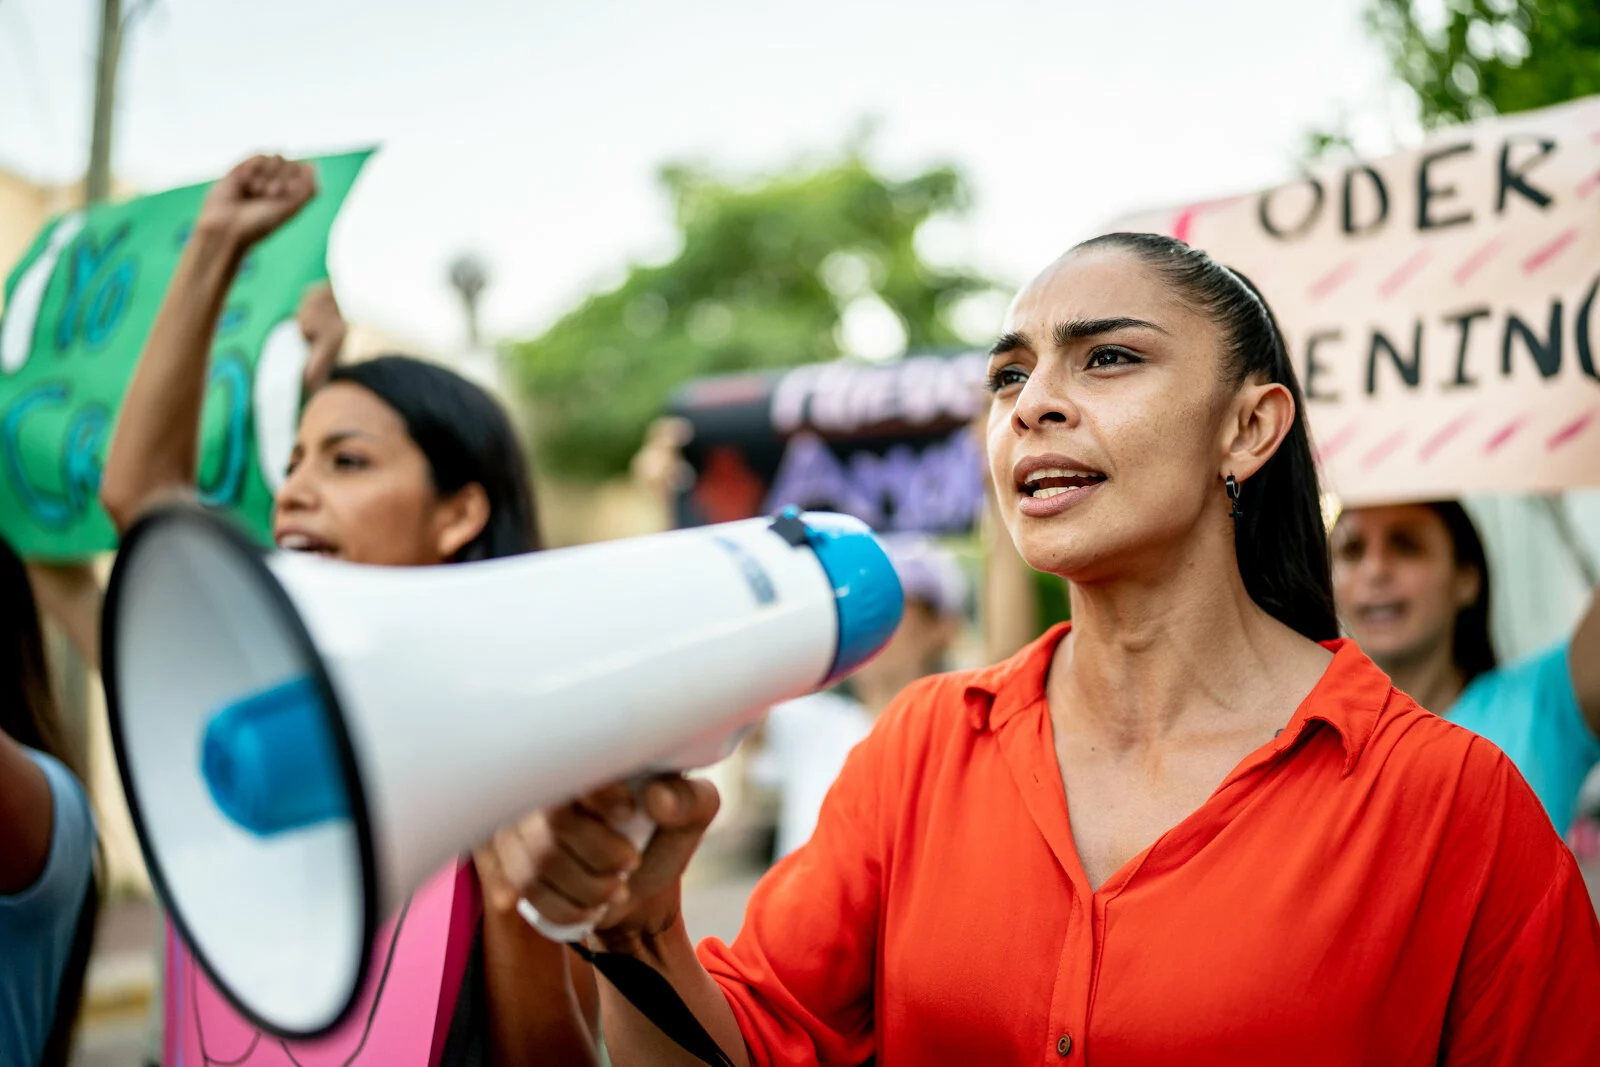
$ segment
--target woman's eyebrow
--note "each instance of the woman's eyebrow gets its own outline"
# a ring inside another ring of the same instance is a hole
[[[1075,319],[1060,323],[1053,330],[1053,339],[1058,347],[1064,347],[1075,340],[1133,328],[1145,328],[1164,334],[1168,332],[1158,325],[1148,321],[1129,317],[1112,317],[1100,319]]]
[[[333,431],[325,435],[320,442],[320,447],[325,450],[332,449],[349,440],[366,438],[376,440],[376,435],[361,430],[351,429]]]
[[[1018,331],[1011,331],[1001,336],[990,349],[989,353],[990,357],[1001,355],[1018,349],[1031,348],[1031,344],[1026,335]]]

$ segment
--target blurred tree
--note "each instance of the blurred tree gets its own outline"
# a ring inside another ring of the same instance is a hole
[[[555,475],[603,478],[623,471],[674,387],[696,376],[814,362],[839,356],[841,320],[864,303],[881,318],[898,319],[907,349],[928,350],[960,345],[950,314],[961,297],[993,289],[993,284],[965,270],[930,266],[915,247],[917,230],[932,217],[961,213],[968,204],[967,186],[958,171],[943,166],[898,182],[876,174],[853,148],[835,165],[735,185],[694,166],[664,166],[659,177],[673,204],[682,250],[665,266],[634,266],[617,289],[593,295],[535,339],[512,345],[511,354],[530,413],[540,464]]]
[[[1533,109],[1600,92],[1600,0],[1371,0],[1367,12],[1367,26],[1385,49],[1398,77],[1417,93],[1424,125],[1429,128],[1486,116]]]

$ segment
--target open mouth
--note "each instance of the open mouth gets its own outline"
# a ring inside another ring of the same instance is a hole
[[[1366,604],[1358,607],[1355,612],[1356,617],[1364,624],[1382,625],[1399,621],[1406,612],[1406,604],[1402,601]]]
[[[1074,490],[1088,487],[1102,482],[1107,478],[1104,474],[1092,471],[1072,470],[1061,468],[1043,468],[1029,473],[1019,484],[1019,491],[1035,499],[1048,499]]]
[[[338,550],[336,546],[313,535],[297,531],[291,531],[278,535],[276,539],[277,547],[282,550],[309,553],[331,558],[337,555]]]

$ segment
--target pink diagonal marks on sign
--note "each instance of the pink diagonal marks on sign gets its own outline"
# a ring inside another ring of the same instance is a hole
[[[1458,434],[1475,416],[1476,412],[1467,412],[1452,420],[1426,441],[1419,450],[1419,455],[1422,461],[1426,462],[1441,448]]]
[[[1527,421],[1527,416],[1519,415],[1496,432],[1485,442],[1484,451],[1489,454],[1497,451],[1510,441],[1523,427]]]
[[[1195,219],[1201,214],[1231,205],[1241,198],[1235,196],[1193,204],[1181,210],[1174,221],[1171,235],[1181,241],[1188,242]]]
[[[1548,451],[1553,451],[1565,445],[1582,433],[1596,417],[1597,411],[1591,410],[1560,429],[1547,440],[1546,447]]]
[[[1571,227],[1537,250],[1525,259],[1523,263],[1523,269],[1525,273],[1530,273],[1539,269],[1556,256],[1577,237],[1577,227]]]
[[[1387,299],[1409,281],[1432,256],[1432,249],[1424,248],[1416,252],[1379,285],[1380,297]]]
[[[1327,273],[1320,278],[1311,286],[1310,295],[1312,299],[1321,299],[1342,285],[1355,272],[1355,259],[1345,261],[1345,262]]]
[[[1585,198],[1595,189],[1600,187],[1600,171],[1598,171],[1586,179],[1577,187],[1576,193],[1579,198]]]
[[[1362,457],[1361,464],[1364,470],[1370,470],[1392,454],[1406,438],[1409,431],[1402,429],[1391,434]]]
[[[1314,464],[1321,465],[1343,448],[1352,440],[1360,422],[1351,422],[1337,432],[1322,446],[1315,449]]]
[[[1477,250],[1460,265],[1453,274],[1453,280],[1458,286],[1464,283],[1483,266],[1504,241],[1503,235],[1498,235],[1492,238]]]

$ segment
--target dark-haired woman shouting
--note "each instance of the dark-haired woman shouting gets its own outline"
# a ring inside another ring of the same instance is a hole
[[[356,563],[415,566],[482,560],[532,551],[538,547],[533,499],[521,449],[506,414],[488,394],[452,371],[408,357],[389,356],[336,368],[303,408],[287,472],[274,500],[273,538],[281,550],[313,552]],[[149,506],[193,492],[208,358],[222,306],[247,251],[294,216],[316,192],[313,168],[276,157],[256,157],[238,165],[209,191],[122,404],[101,487],[101,501],[119,529],[126,529]],[[447,1063],[586,1065],[596,1062],[593,976],[536,932],[516,912],[517,896],[501,873],[497,847],[484,847],[473,859],[484,895],[484,921],[443,1054]],[[530,829],[526,824],[501,831],[497,846]]]
[[[1482,541],[1468,513],[1457,500],[1349,509],[1341,515],[1333,533],[1334,583],[1341,619],[1362,650],[1391,675],[1396,686],[1426,707],[1486,737],[1510,757],[1544,804],[1558,832],[1565,834],[1573,821],[1578,794],[1587,776],[1600,761],[1600,589],[1570,639],[1510,665],[1499,664],[1490,632],[1490,575]]]
[[[1574,864],[1527,785],[1494,745],[1414,705],[1354,644],[1337,638],[1325,531],[1299,391],[1270,311],[1247,281],[1179,242],[1150,235],[1110,235],[1078,246],[1022,290],[992,356],[987,453],[1006,528],[1028,564],[1071,580],[1072,620],[993,668],[925,679],[904,691],[854,753],[825,803],[813,839],[771,870],[752,896],[738,940],[692,948],[678,911],[680,871],[717,802],[709,784],[664,778],[644,798],[662,828],[641,857],[597,816],[628,806],[626,789],[610,789],[548,817],[558,841],[531,856],[526,892],[556,922],[600,907],[598,944],[658,968],[736,1064],[1092,1064],[1096,1067],[1290,1065],[1585,1064],[1600,1062],[1600,930]],[[603,985],[607,1048],[620,1067],[694,1063]]]

